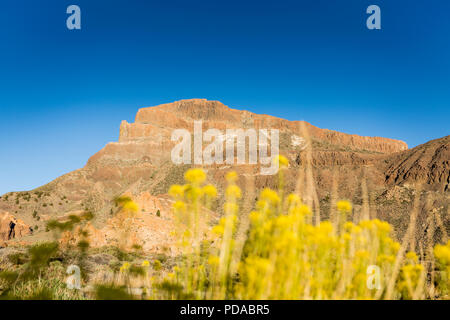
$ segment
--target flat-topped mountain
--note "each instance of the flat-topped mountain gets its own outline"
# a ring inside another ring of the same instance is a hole
[[[301,135],[301,123],[305,126],[312,138],[325,141],[334,145],[340,145],[356,149],[387,153],[402,151],[408,148],[405,142],[386,138],[372,137],[364,137],[342,133],[326,129],[321,129],[303,121],[291,121],[267,115],[256,114],[251,112],[232,109],[217,101],[209,101],[205,99],[190,99],[162,105],[140,109],[136,116],[135,123],[130,124],[123,120],[121,127],[119,142],[136,141],[143,139],[152,139],[154,128],[165,129],[185,128],[192,129],[194,120],[203,120],[205,124],[205,129],[214,128],[221,130],[228,128],[273,128]]]
[[[445,137],[411,149],[402,141],[378,137],[365,137],[319,128],[303,121],[293,121],[229,108],[220,102],[201,99],[190,99],[138,110],[134,123],[121,122],[119,142],[111,142],[89,159],[85,167],[62,176],[46,185],[31,191],[9,193],[0,197],[0,211],[7,212],[33,230],[33,234],[11,240],[30,242],[51,237],[44,226],[49,219],[62,219],[73,213],[91,211],[96,216],[90,227],[94,245],[101,246],[117,242],[117,232],[121,227],[115,216],[118,210],[113,200],[117,197],[126,194],[134,198],[141,208],[133,229],[134,237],[143,244],[144,249],[157,251],[172,245],[170,234],[174,227],[171,209],[171,199],[166,195],[171,184],[183,182],[183,174],[191,165],[176,165],[171,160],[171,151],[176,143],[171,138],[174,129],[185,129],[192,133],[194,129],[194,121],[201,120],[203,130],[214,128],[223,131],[227,129],[278,129],[280,153],[290,160],[289,172],[286,176],[286,188],[300,193],[303,198],[321,209],[322,218],[327,218],[335,179],[338,186],[335,196],[352,200],[355,205],[354,215],[360,214],[363,199],[362,184],[366,184],[372,216],[379,216],[394,224],[400,235],[409,216],[415,191],[418,185],[430,200],[424,211],[435,210],[445,225],[449,226],[448,204],[449,184],[449,136]],[[225,174],[231,170],[237,171],[240,178],[239,183],[244,191],[242,206],[247,213],[261,188],[276,185],[276,177],[260,175],[259,164],[214,164],[202,166],[207,171],[209,180],[223,190]],[[220,196],[214,209],[220,214],[222,200]],[[302,192],[313,182],[314,193]],[[308,169],[313,178],[308,180]]]

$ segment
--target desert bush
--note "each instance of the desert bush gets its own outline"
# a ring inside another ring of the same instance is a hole
[[[27,256],[24,253],[18,252],[10,254],[7,257],[10,262],[15,265],[21,265],[27,262],[28,260]]]
[[[224,192],[223,215],[217,223],[209,209],[219,193],[213,185],[206,184],[206,174],[200,169],[191,169],[185,172],[185,185],[171,185],[169,192],[174,201],[173,206],[177,227],[172,234],[179,240],[177,244],[179,255],[173,259],[161,254],[146,260],[139,244],[130,244],[129,248],[112,246],[93,249],[89,248],[88,234],[83,230],[82,223],[93,218],[90,212],[80,216],[70,216],[63,222],[54,220],[47,223],[47,228],[64,232],[81,232],[76,248],[78,257],[68,257],[69,251],[59,254],[57,243],[43,243],[30,247],[26,255],[8,257],[16,269],[0,271],[0,290],[2,298],[25,299],[184,299],[407,299],[448,298],[450,286],[450,243],[429,248],[427,256],[409,250],[414,248],[407,236],[401,243],[393,239],[393,227],[386,222],[352,214],[352,204],[345,200],[329,200],[334,212],[328,221],[321,221],[311,207],[298,194],[285,194],[283,174],[288,162],[286,158],[279,156],[279,185],[277,190],[263,189],[256,198],[253,210],[247,216],[241,208],[242,191],[237,184],[237,174],[231,171],[225,176],[228,184]],[[83,265],[88,255],[101,253],[112,257],[104,266],[107,274],[89,279],[88,275],[82,275],[86,284],[90,279],[93,290],[88,293],[67,289],[64,284],[66,263],[71,260]],[[124,238],[127,238],[127,224],[139,209],[129,196],[115,198],[115,203],[121,210],[117,213],[123,220]],[[356,221],[350,221],[350,216],[356,216]]]

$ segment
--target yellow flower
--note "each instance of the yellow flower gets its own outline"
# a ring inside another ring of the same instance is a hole
[[[324,221],[320,222],[318,231],[322,232],[326,234],[329,234],[333,232],[333,226],[331,222],[329,221]]]
[[[410,252],[407,253],[406,256],[407,259],[411,260],[416,263],[418,259],[418,258],[415,252],[410,251]]]
[[[378,229],[382,232],[389,233],[391,231],[391,227],[389,223],[382,221],[381,221],[378,219],[374,219],[374,222]]]
[[[120,267],[120,272],[123,273],[129,270],[131,266],[130,263],[126,262]]]
[[[350,202],[345,200],[340,200],[342,201],[338,201],[336,205],[337,205],[337,209],[342,212],[350,212],[352,210],[352,206]]]
[[[447,244],[448,245],[441,245],[439,244],[435,246],[434,250],[434,254],[435,256],[442,264],[446,265],[450,265],[450,239]]]
[[[184,193],[184,187],[180,185],[172,185],[169,190],[169,195],[170,195],[175,198],[180,197],[182,197]]]
[[[400,243],[396,242],[393,242],[391,245],[392,250],[396,253],[397,253],[400,248],[401,244],[400,246]]]
[[[368,252],[365,250],[359,250],[355,252],[355,256],[362,259],[369,259],[369,252]]]
[[[160,261],[159,260],[155,260],[153,263],[153,269],[156,271],[160,270],[162,267],[162,265]]]
[[[185,230],[183,234],[183,237],[189,239],[192,235],[192,234],[189,230]]]
[[[237,173],[235,171],[231,171],[226,174],[226,178],[227,182],[232,183],[236,181],[238,177]]]
[[[186,210],[185,209],[186,207],[184,202],[180,201],[176,201],[173,205],[173,208],[178,211]]]
[[[187,181],[194,184],[199,184],[203,183],[206,179],[206,175],[204,171],[200,169],[190,169],[185,173],[185,177],[186,181]]]
[[[218,266],[220,262],[220,260],[218,256],[209,256],[208,260],[208,264],[212,265],[213,266]]]
[[[381,263],[385,262],[390,263],[394,263],[395,261],[395,256],[391,255],[380,254],[377,258],[377,262]]]
[[[223,235],[224,231],[224,226],[220,225],[217,225],[213,227],[212,230],[213,233],[219,236]]]
[[[350,234],[348,233],[344,233],[343,235],[343,239],[346,241],[350,241],[352,238]]]
[[[149,261],[148,260],[144,260],[141,265],[143,267],[149,267],[150,265]]]
[[[168,273],[167,275],[168,279],[173,280],[175,277],[175,273],[171,272],[173,273]]]
[[[234,185],[229,185],[226,190],[226,196],[230,198],[237,198],[237,199],[241,198],[241,190],[238,186]]]
[[[203,187],[203,190],[204,194],[212,198],[218,197],[217,196],[217,189],[212,185],[207,185]]]
[[[351,222],[345,222],[344,226],[344,230],[345,229],[349,231],[350,231],[354,228],[354,224]]]
[[[352,230],[352,232],[356,234],[360,234],[362,232],[362,228],[358,226],[354,226]]]
[[[274,191],[268,188],[265,188],[261,193],[261,199],[270,201],[273,204],[277,204],[280,200],[280,199],[277,193]]]
[[[123,208],[125,210],[132,212],[138,212],[139,210],[139,206],[133,201],[128,201],[124,203]]]
[[[306,205],[300,205],[299,210],[300,214],[304,215],[308,215],[312,213],[311,212],[310,208]]]
[[[256,211],[252,211],[250,214],[250,221],[253,223],[257,223],[261,217],[261,216],[260,212]]]
[[[299,196],[294,194],[289,194],[288,198],[287,196],[287,201],[289,205],[298,206],[301,204],[301,200]]]
[[[201,197],[203,193],[203,189],[199,187],[195,186],[191,186],[187,188],[186,189],[186,197],[192,201],[195,201]]]
[[[281,155],[278,155],[275,159],[276,162],[278,162],[280,168],[283,168],[288,167],[289,163],[288,159],[285,157]]]
[[[177,231],[172,231],[168,234],[172,237],[177,237],[178,234]]]

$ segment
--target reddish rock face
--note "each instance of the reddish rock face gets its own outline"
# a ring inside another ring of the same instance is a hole
[[[31,234],[32,232],[29,226],[25,224],[22,220],[16,218],[7,212],[0,212],[0,242],[4,242],[6,241],[23,237],[23,236]]]
[[[177,142],[173,142],[171,138],[173,131],[177,129],[186,129],[193,133],[195,120],[202,120],[202,128],[203,132],[211,128],[219,129],[223,132],[227,129],[278,129],[280,136],[280,153],[287,155],[292,154],[292,161],[299,155],[295,152],[301,150],[302,141],[306,141],[303,133],[307,132],[314,146],[313,162],[332,164],[332,163],[349,164],[367,163],[373,159],[375,154],[389,154],[406,150],[407,146],[403,141],[377,137],[365,137],[347,134],[325,129],[321,129],[303,121],[290,121],[272,116],[256,114],[251,112],[232,109],[217,101],[208,101],[204,99],[190,99],[162,105],[139,109],[134,123],[122,122],[120,128],[119,141],[108,143],[104,148],[89,159],[87,167],[93,171],[93,176],[99,181],[106,182],[121,181],[125,179],[136,180],[155,171],[171,163],[171,151]]]
[[[173,103],[140,109],[137,113],[135,123],[121,122],[119,143],[111,144],[90,160],[90,164],[102,158],[106,159],[116,158],[122,152],[126,159],[139,156],[139,149],[142,153],[150,151],[149,149],[157,149],[161,152],[153,152],[153,156],[160,155],[170,150],[173,145],[171,141],[171,132],[176,129],[187,129],[193,132],[193,121],[198,120],[203,120],[203,129],[215,128],[221,130],[239,128],[270,129],[278,129],[292,137],[302,137],[302,124],[306,128],[311,138],[336,146],[341,146],[358,150],[364,150],[382,153],[391,153],[406,150],[408,146],[402,141],[377,137],[365,137],[347,134],[325,129],[321,129],[303,121],[291,121],[266,115],[255,114],[250,112],[232,109],[217,101],[208,101],[204,99],[180,100]]]
[[[172,202],[168,197],[162,196],[158,197],[152,196],[147,192],[143,192],[133,199],[139,207],[138,212],[132,213],[120,211],[108,218],[105,224],[100,227],[96,227],[90,223],[82,228],[89,233],[89,238],[90,246],[95,247],[109,246],[114,245],[126,250],[132,249],[134,245],[139,245],[144,251],[159,252],[164,252],[173,253],[177,239],[170,234],[176,229],[176,222],[171,207]],[[79,241],[80,227],[78,227],[72,232],[65,232],[60,242],[64,245],[75,245]],[[129,192],[126,196],[132,196]]]

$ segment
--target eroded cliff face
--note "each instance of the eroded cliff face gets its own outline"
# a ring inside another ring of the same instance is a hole
[[[303,133],[301,128],[303,124],[312,138],[334,145],[383,153],[390,153],[407,150],[406,142],[386,138],[374,137],[364,137],[356,135],[352,135],[330,130],[318,128],[304,121],[291,121],[267,115],[263,115],[232,109],[217,101],[208,101],[204,99],[191,99],[158,106],[140,109],[137,113],[135,123],[128,123],[124,120],[121,125],[119,142],[123,142],[152,140],[156,143],[162,143],[167,142],[167,134],[170,142],[170,134],[172,130],[182,128],[193,131],[193,120],[200,120],[204,121],[204,130],[211,128],[222,130],[229,128],[252,128],[257,129],[268,128],[277,129],[301,137]]]
[[[305,131],[310,137],[315,151],[319,151],[317,162],[334,162],[337,154],[337,159],[348,157],[342,152],[353,151],[356,165],[360,156],[365,157],[364,153],[379,154],[389,154],[406,150],[407,146],[403,141],[377,137],[365,137],[347,134],[325,129],[321,129],[303,121],[291,121],[266,115],[255,114],[250,112],[232,109],[217,101],[210,101],[203,99],[192,99],[179,101],[154,107],[143,108],[138,111],[134,124],[122,121],[120,128],[119,142],[110,142],[100,151],[89,159],[87,167],[96,168],[96,175],[105,179],[117,179],[120,174],[128,176],[142,175],[162,166],[171,161],[170,157],[171,151],[177,142],[171,140],[173,131],[177,129],[185,129],[192,133],[194,132],[194,121],[201,120],[203,132],[212,128],[225,132],[228,129],[278,129],[280,134],[280,148],[283,153],[301,149],[306,138]],[[115,168],[133,168],[119,173]],[[295,140],[300,142],[296,144]]]

